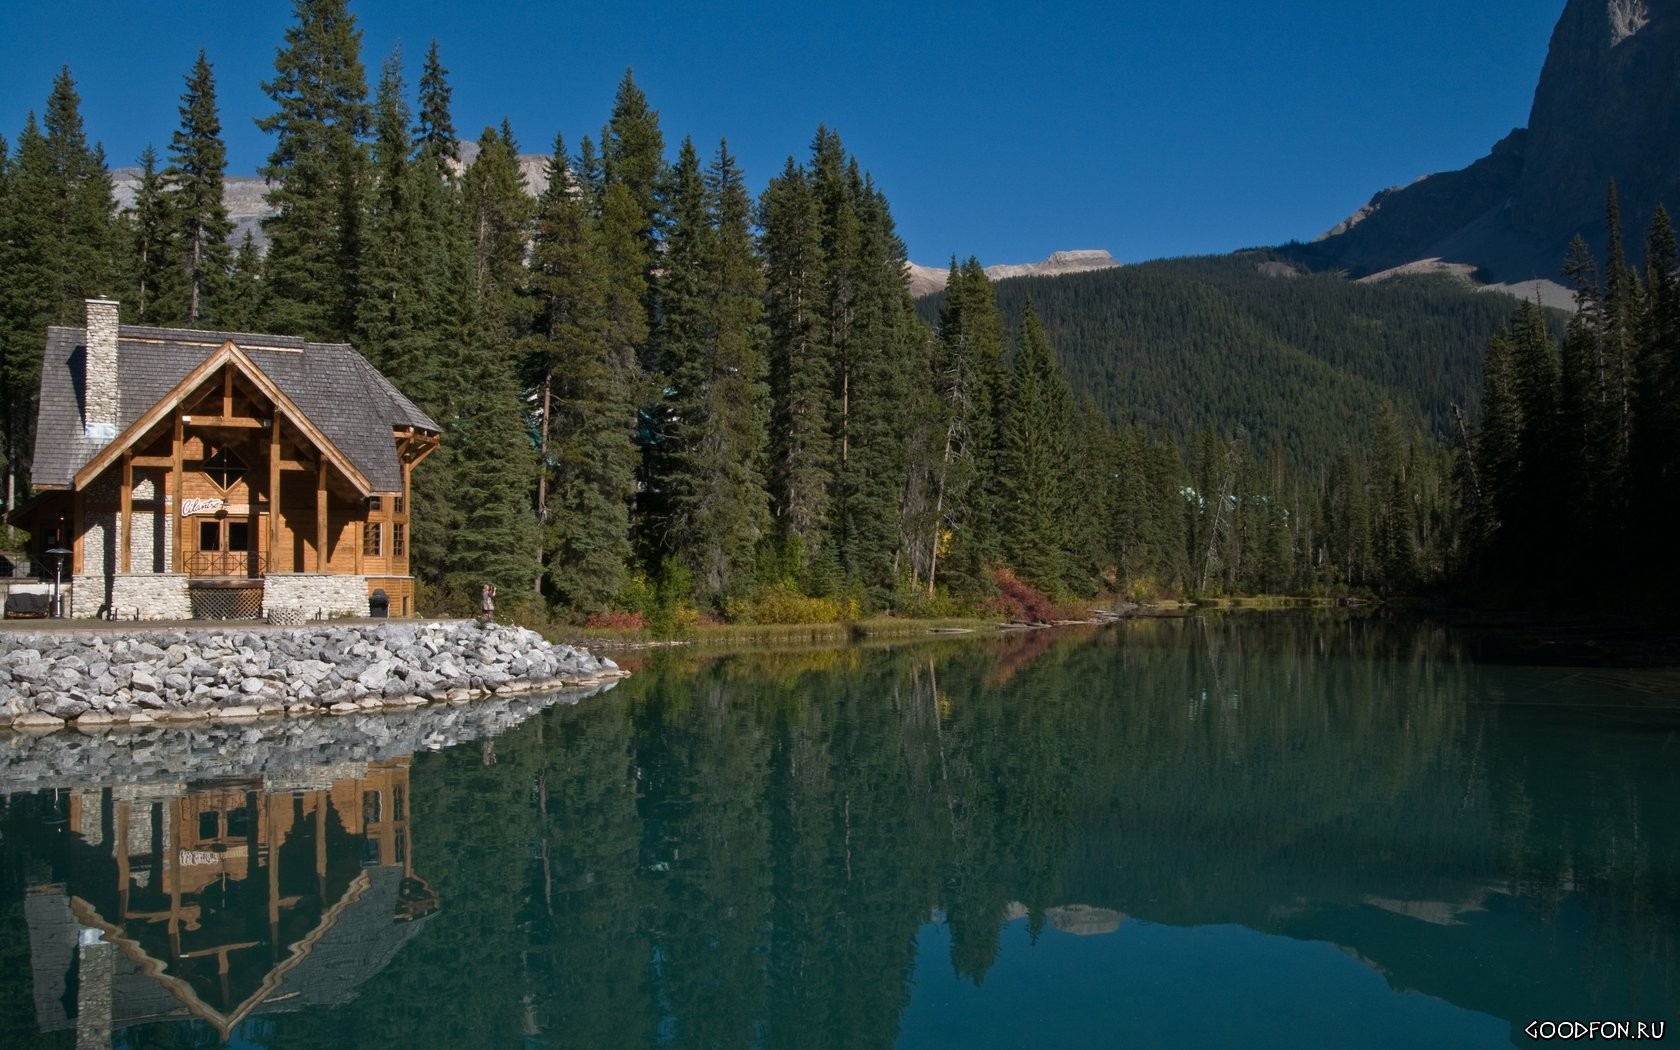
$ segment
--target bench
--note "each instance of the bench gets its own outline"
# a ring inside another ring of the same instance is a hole
[[[4,617],[8,619],[31,618],[45,618],[51,614],[52,596],[48,594],[23,592],[18,592],[7,595],[4,605]]]

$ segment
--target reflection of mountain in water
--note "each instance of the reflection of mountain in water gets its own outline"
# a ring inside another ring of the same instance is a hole
[[[200,1019],[225,1037],[247,1017],[349,1002],[362,982],[382,970],[438,907],[438,895],[413,870],[407,759],[312,770],[275,780],[230,778],[182,787],[70,792],[54,800],[66,823],[55,852],[51,881],[30,887],[25,903],[33,970],[36,1019],[43,1033],[76,1027],[85,1033],[171,1019]]]

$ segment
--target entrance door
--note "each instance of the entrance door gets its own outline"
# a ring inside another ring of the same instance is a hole
[[[196,576],[246,577],[252,575],[251,542],[250,522],[246,519],[222,518],[200,518],[197,527],[197,552],[190,560],[190,574]]]

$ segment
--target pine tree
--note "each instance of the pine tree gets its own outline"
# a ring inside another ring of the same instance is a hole
[[[257,122],[259,128],[276,136],[275,147],[261,173],[272,185],[267,199],[277,213],[264,221],[270,244],[264,267],[269,326],[278,331],[321,339],[344,339],[354,328],[366,160],[362,142],[369,120],[365,74],[360,57],[361,34],[345,0],[294,0],[296,19],[275,59],[276,77],[262,88],[279,109]]]
[[[855,157],[848,166],[847,183],[857,235],[855,252],[849,256],[842,250],[832,256],[831,270],[845,266],[850,276],[833,282],[848,301],[843,336],[837,347],[842,394],[841,449],[836,481],[836,548],[841,566],[854,587],[862,587],[872,602],[883,605],[900,586],[899,569],[903,546],[915,538],[906,535],[901,513],[907,478],[907,437],[901,406],[908,404],[910,377],[925,373],[928,348],[906,288],[904,246],[897,236],[885,198],[860,173]]]
[[[265,314],[262,277],[262,256],[250,231],[246,231],[232,262],[226,289],[216,313],[216,322],[233,331],[249,331],[258,327],[258,322]]]
[[[140,156],[141,171],[133,207],[128,217],[133,248],[132,281],[134,317],[141,324],[158,324],[174,320],[166,305],[161,304],[173,247],[171,241],[172,225],[169,220],[170,201],[165,196],[162,179],[157,169],[157,154],[149,144]]]
[[[164,173],[172,212],[174,263],[173,300],[167,308],[169,315],[193,328],[205,321],[222,322],[217,310],[233,265],[233,249],[229,242],[233,227],[224,200],[226,150],[222,139],[212,68],[201,50],[187,78],[179,109],[181,125],[172,135],[169,164]]]
[[[634,490],[635,452],[630,377],[609,348],[606,281],[596,220],[569,167],[563,139],[557,136],[547,171],[547,186],[538,203],[529,289],[537,304],[535,334],[526,344],[537,379],[541,443],[538,514],[543,529],[544,577],[548,592],[564,608],[588,613],[610,606],[621,592],[630,552],[629,509]]]
[[[452,89],[447,81],[448,71],[442,64],[438,44],[434,37],[429,46],[419,84],[419,116],[414,132],[418,152],[430,159],[438,168],[432,173],[439,181],[453,177],[455,167],[460,163],[459,145],[452,117]]]
[[[44,334],[47,325],[80,325],[86,298],[116,293],[130,248],[117,223],[111,182],[100,147],[87,144],[74,83],[66,67],[55,77],[42,126],[31,112],[6,166],[6,210],[0,213],[0,391],[0,438],[7,467],[7,505],[12,507],[27,488],[27,472],[32,453]]]
[[[521,412],[519,391],[511,360],[500,350],[485,318],[468,319],[461,337],[467,341],[467,390],[448,422],[453,451],[449,498],[454,517],[444,560],[444,581],[455,603],[476,594],[481,583],[491,582],[506,596],[508,609],[515,612],[530,601],[530,583],[538,569],[538,528],[529,503],[534,486],[536,462]]]
[[[489,331],[497,344],[508,348],[526,326],[520,314],[521,291],[525,276],[524,254],[534,207],[524,188],[518,158],[518,148],[510,127],[505,120],[498,129],[486,127],[478,140],[478,153],[464,175],[462,188],[474,251],[474,276],[477,295],[485,307]]]
[[[999,477],[1001,549],[1009,564],[1027,581],[1042,589],[1060,591],[1066,578],[1063,522],[1060,515],[1065,504],[1065,468],[1070,456],[1069,437],[1068,390],[1030,300],[1023,321],[1008,396],[1008,408],[1003,435]]]
[[[1634,381],[1629,475],[1633,549],[1631,562],[1641,568],[1636,576],[1648,579],[1654,574],[1649,591],[1659,595],[1680,579],[1680,566],[1673,554],[1669,535],[1680,508],[1680,343],[1680,251],[1667,209],[1657,208],[1646,239],[1646,295]]]
[[[606,184],[623,186],[632,204],[634,223],[630,228],[639,247],[638,257],[645,279],[651,283],[656,260],[657,232],[660,221],[660,192],[664,177],[664,142],[656,111],[649,108],[646,96],[635,83],[632,70],[627,69],[618,87],[610,120],[602,135],[601,150],[602,179]],[[586,165],[585,176],[593,177]]]
[[[712,264],[707,288],[708,330],[706,391],[707,432],[689,468],[706,468],[702,500],[692,507],[707,539],[692,566],[697,581],[715,595],[729,594],[754,575],[754,553],[769,531],[767,476],[768,398],[763,274],[755,259],[751,220],[752,203],[740,168],[722,141],[705,174],[707,209],[712,232]]]
[[[1003,329],[990,282],[977,258],[971,257],[959,267],[953,258],[944,309],[941,313],[932,384],[940,404],[938,465],[935,469],[935,527],[930,543],[928,586],[932,594],[938,572],[938,548],[943,541],[950,546],[943,572],[961,590],[973,593],[983,589],[984,566],[996,559],[996,524],[989,483],[995,472],[998,450],[993,408],[1001,386],[1004,350]]]
[[[824,547],[828,538],[830,494],[834,465],[830,391],[834,373],[831,343],[827,340],[824,295],[826,263],[822,248],[823,214],[806,172],[789,158],[781,175],[771,180],[759,201],[760,251],[766,278],[765,321],[767,325],[772,403],[770,450],[770,484],[773,513],[784,541],[794,547],[794,560],[802,565],[809,554]]]

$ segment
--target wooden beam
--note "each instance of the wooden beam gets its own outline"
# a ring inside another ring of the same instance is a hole
[[[225,367],[223,374],[224,380],[223,385],[221,414],[225,417],[233,417],[233,371],[232,367]]]
[[[173,466],[173,457],[169,455],[159,455],[151,456],[135,455],[131,457],[133,466],[139,468],[160,468],[167,469]]]
[[[327,511],[328,503],[327,480],[327,464],[324,458],[318,464],[316,491],[317,516],[316,527],[316,557],[315,572],[324,573],[327,569]]]
[[[281,478],[281,416],[276,412],[270,432],[268,493],[269,509],[269,533],[268,540],[269,572],[281,572],[279,554],[280,540]]]
[[[132,572],[130,544],[131,532],[132,501],[134,477],[133,470],[133,454],[125,453],[122,460],[120,502],[117,543],[118,559],[118,571],[125,574]]]
[[[246,429],[260,429],[265,425],[262,420],[250,417],[227,415],[212,416],[196,414],[183,417],[186,423],[191,426],[201,428]]]
[[[70,566],[70,573],[72,577],[82,573],[85,558],[84,519],[84,493],[78,489],[72,495],[72,554]]]
[[[184,573],[185,562],[183,545],[184,529],[184,432],[182,415],[178,411],[174,416],[170,485],[174,511],[173,522],[172,572]]]

